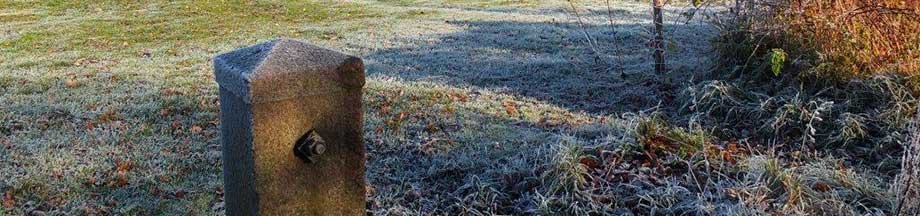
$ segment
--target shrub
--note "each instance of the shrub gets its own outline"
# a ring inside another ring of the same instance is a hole
[[[813,163],[800,169],[779,169],[780,163],[763,163],[764,179],[770,192],[783,192],[773,198],[787,199],[783,211],[819,214],[887,214],[918,215],[920,177],[916,168],[920,165],[920,133],[916,124],[910,127],[910,119],[916,118],[920,83],[920,33],[920,1],[882,0],[737,0],[728,17],[716,23],[723,33],[713,42],[724,64],[701,82],[689,87],[684,108],[707,125],[713,125],[717,135],[728,137],[743,137],[754,143],[768,143],[781,162],[786,157],[798,158],[798,150],[815,151],[841,160],[833,163]],[[855,164],[852,169],[843,169],[845,163]],[[897,184],[883,184],[893,180]]]
[[[920,35],[916,32],[920,27],[920,1],[882,0],[843,0],[831,1],[809,0],[743,0],[734,7],[732,19],[723,26],[724,32],[720,41],[721,48],[727,51],[722,54],[737,65],[744,65],[743,69],[771,69],[773,73],[778,73],[783,68],[779,57],[786,57],[782,51],[789,52],[788,58],[780,58],[789,64],[797,64],[795,68],[811,72],[821,78],[845,79],[883,73],[915,74],[920,73]]]

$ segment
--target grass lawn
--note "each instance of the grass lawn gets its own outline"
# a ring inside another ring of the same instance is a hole
[[[800,195],[833,206],[865,206],[853,212],[871,212],[891,205],[885,178],[854,168],[836,169],[839,159],[823,157],[793,166],[764,152],[746,152],[728,140],[711,140],[709,131],[667,125],[652,112],[679,113],[677,106],[661,107],[686,95],[669,94],[664,79],[691,80],[711,66],[709,39],[716,31],[701,21],[683,22],[680,8],[669,8],[669,53],[676,76],[652,75],[647,27],[651,24],[646,3],[590,1],[577,4],[580,17],[574,16],[566,1],[501,0],[199,1],[42,1],[0,0],[0,190],[0,214],[21,214],[212,215],[223,214],[217,88],[210,59],[217,54],[278,37],[296,38],[362,57],[367,66],[365,142],[369,153],[367,168],[369,211],[380,215],[479,214],[698,213],[763,213],[780,209],[809,207],[793,193],[772,194],[771,187],[796,188],[815,179],[832,179],[818,195]],[[648,147],[639,145],[657,139],[660,133],[701,149],[678,151],[663,165],[647,163]],[[725,171],[692,172],[719,167]]]

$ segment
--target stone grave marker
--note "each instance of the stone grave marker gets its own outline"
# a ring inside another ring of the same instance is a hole
[[[220,87],[220,121],[226,214],[231,215],[365,215],[365,151],[362,135],[362,90],[364,83],[364,66],[361,59],[338,52],[295,40],[282,38],[218,55],[213,61],[216,79]]]

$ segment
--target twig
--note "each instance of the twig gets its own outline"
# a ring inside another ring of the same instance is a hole
[[[582,29],[583,33],[584,34],[589,46],[594,53],[595,53],[596,57],[600,57],[600,53],[594,41],[591,37],[587,29],[587,27],[583,21],[581,15],[579,14],[574,2],[572,0],[568,0],[572,9],[573,13],[576,17],[577,21]]]

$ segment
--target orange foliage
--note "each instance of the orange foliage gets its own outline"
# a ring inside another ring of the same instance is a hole
[[[776,14],[773,21],[787,26],[786,33],[800,40],[801,45],[818,52],[832,64],[829,69],[835,72],[848,72],[852,75],[863,75],[869,73],[895,72],[905,74],[920,74],[920,0],[784,0],[787,6]]]

